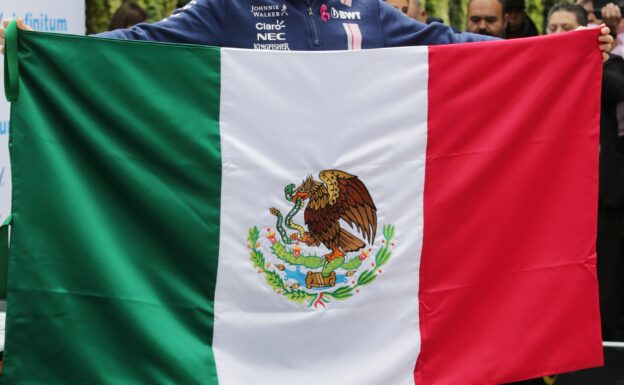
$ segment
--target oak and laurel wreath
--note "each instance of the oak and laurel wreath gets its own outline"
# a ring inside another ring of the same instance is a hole
[[[341,287],[329,292],[311,293],[298,288],[291,288],[287,286],[285,280],[276,272],[270,269],[270,265],[266,261],[263,252],[257,248],[261,247],[258,241],[260,237],[260,232],[257,226],[250,228],[247,240],[250,251],[250,258],[254,266],[260,274],[264,273],[266,281],[275,292],[284,296],[290,301],[302,304],[308,302],[308,307],[311,307],[319,302],[324,305],[332,301],[330,299],[340,300],[344,300],[353,296],[359,287],[368,285],[374,281],[381,272],[381,268],[389,262],[392,255],[391,245],[395,235],[395,227],[392,225],[384,225],[383,230],[384,244],[376,253],[373,267],[365,270],[359,275],[355,284]]]

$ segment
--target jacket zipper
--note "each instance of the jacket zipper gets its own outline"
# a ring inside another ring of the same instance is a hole
[[[312,33],[312,46],[315,48],[321,48],[320,33],[314,14],[312,7],[311,1],[306,1],[308,17],[307,18],[310,29]]]

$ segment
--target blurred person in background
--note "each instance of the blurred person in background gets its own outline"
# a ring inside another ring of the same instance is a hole
[[[611,35],[615,38],[613,43],[614,47],[618,44],[617,35],[621,32],[620,28],[622,24],[622,9],[624,6],[624,0],[619,0],[617,2],[609,2],[607,3],[603,0],[594,0],[593,4],[595,12],[594,18],[609,27],[611,31]]]
[[[609,86],[602,84],[607,95],[602,95],[607,103],[615,104],[615,119],[611,116],[605,117],[610,124],[617,124],[617,145],[615,155],[611,153],[606,159],[607,167],[611,168],[611,178],[618,178],[607,182],[611,184],[617,183],[624,184],[624,170],[624,100],[620,97],[621,89],[617,86],[623,82],[624,68],[621,64],[624,56],[624,21],[622,17],[624,2],[620,1],[604,5],[601,9],[601,17],[605,24],[612,29],[612,34],[615,38],[611,54],[614,59],[606,61],[604,71],[605,77],[604,82],[610,82]],[[603,210],[609,211],[604,214],[607,223],[602,226],[608,226],[613,225],[608,221],[614,221],[613,226],[621,225],[619,237],[620,241],[617,250],[610,250],[611,244],[616,236],[616,229],[609,229],[603,247],[608,255],[612,254],[612,266],[605,266],[605,270],[612,267],[619,270],[613,273],[611,279],[618,281],[613,283],[612,287],[616,294],[611,299],[618,307],[614,309],[611,315],[611,321],[608,326],[611,334],[604,336],[619,341],[624,341],[624,218],[624,209],[620,208],[619,219],[617,215],[617,207],[610,207],[608,200]],[[611,138],[615,137],[611,131],[608,132]],[[619,252],[619,258],[614,254]],[[620,166],[612,164],[617,162]],[[615,213],[616,219],[612,218]],[[623,191],[624,187],[620,186]]]
[[[409,0],[384,0],[385,2],[399,10],[404,14],[408,14]]]
[[[425,6],[425,0],[409,0],[409,5],[407,15],[411,18],[426,24],[430,24],[435,22],[443,24],[445,22],[440,18],[432,16],[428,16]],[[460,33],[460,31],[454,27],[450,26],[455,33]]]
[[[142,23],[147,21],[148,14],[145,10],[136,4],[129,1],[124,1],[114,14],[107,30],[110,31],[129,28],[137,24]]]
[[[469,0],[467,10],[466,31],[473,33],[501,38],[505,37],[506,18],[504,14],[504,7],[503,0]]]
[[[546,26],[546,34],[554,34],[572,31],[581,26],[588,26],[588,14],[580,4],[560,3],[555,5],[549,9]]]
[[[604,64],[603,71],[600,128],[599,191],[597,245],[597,267],[600,296],[600,305],[603,339],[607,341],[615,341],[624,339],[624,331],[618,323],[620,315],[624,312],[624,298],[622,291],[622,281],[624,269],[624,262],[621,257],[621,234],[624,223],[624,151],[623,144],[619,137],[617,110],[619,105],[624,102],[624,58],[611,54]],[[588,23],[588,15],[583,7],[578,4],[561,3],[552,7],[548,15],[547,34],[567,32]],[[610,4],[602,8],[604,12],[601,17],[619,23],[617,6]]]
[[[525,12],[525,0],[505,0],[504,5],[504,12],[507,23],[505,31],[505,38],[508,39],[536,36],[539,34],[535,24]]]
[[[618,124],[618,107],[624,103],[624,59],[620,56],[612,54],[604,64],[603,71],[600,146],[600,173],[598,231],[598,241],[597,245],[598,259],[598,274],[600,289],[603,339],[610,341],[624,341],[624,327],[619,322],[620,317],[624,312],[624,296],[622,284],[624,277],[624,262],[621,249],[621,230],[624,226],[624,145],[621,141],[619,135],[620,128]],[[607,23],[608,15],[603,12],[603,20]]]
[[[601,8],[600,13],[603,22],[611,29],[611,33],[614,38],[613,48],[611,53],[624,58],[624,23],[622,19],[622,9],[624,6],[624,1],[620,0],[618,4],[612,3],[606,4]]]
[[[409,0],[409,5],[407,15],[412,18],[423,23],[428,23],[428,16],[425,7],[424,2],[421,2],[421,0]]]
[[[624,19],[620,18],[620,21],[616,29],[616,35],[612,51],[613,54],[620,56],[624,58]]]
[[[585,10],[587,14],[587,18],[588,22],[587,25],[589,28],[599,26],[602,22],[600,16],[596,17],[596,11],[594,8],[593,0],[577,0],[576,4],[582,6]]]

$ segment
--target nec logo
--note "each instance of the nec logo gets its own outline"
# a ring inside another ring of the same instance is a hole
[[[286,34],[284,33],[277,33],[271,32],[269,33],[257,33],[257,40],[260,41],[285,41],[286,39]]]

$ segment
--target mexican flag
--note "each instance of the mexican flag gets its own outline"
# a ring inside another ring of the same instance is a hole
[[[12,100],[11,149],[13,184],[13,220],[9,259],[4,384],[168,384],[271,385],[275,384],[408,385],[496,384],[601,365],[602,357],[595,259],[599,113],[601,62],[594,30],[516,41],[345,52],[268,52],[110,40],[9,30],[7,38],[7,93]]]

